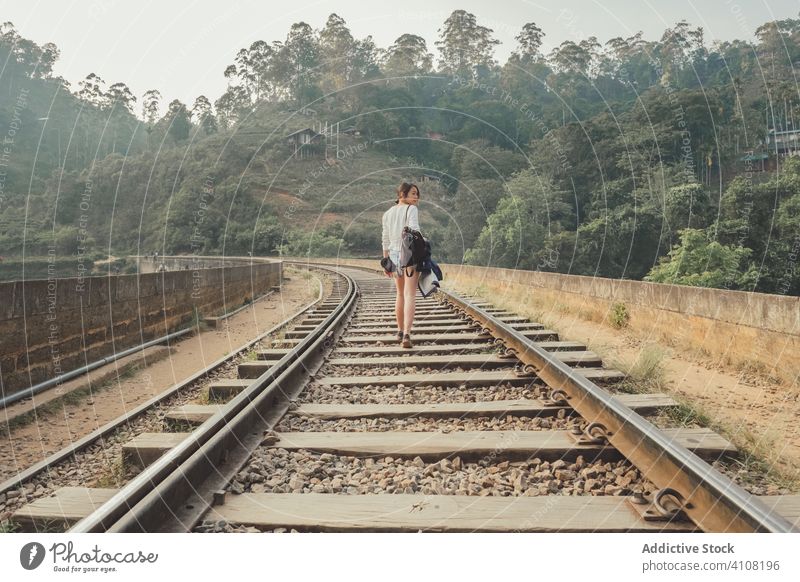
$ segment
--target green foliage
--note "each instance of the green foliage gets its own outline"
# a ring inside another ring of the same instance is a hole
[[[191,130],[191,124],[190,115],[185,105],[177,100],[173,100],[169,105],[167,114],[162,122],[167,126],[167,134],[176,142],[180,142],[188,138]]]
[[[9,520],[0,521],[0,533],[13,533],[19,529],[19,524],[16,523]]]
[[[281,255],[308,257],[336,257],[342,255],[343,243],[342,239],[320,231],[314,232],[293,231],[289,233],[287,242],[281,246]]]
[[[402,32],[385,52],[369,37],[356,39],[343,18],[332,13],[319,31],[304,22],[293,23],[283,39],[256,39],[236,52],[223,72],[229,87],[215,102],[200,94],[189,108],[177,100],[165,105],[157,89],[149,89],[138,101],[124,82],[107,83],[92,72],[74,89],[52,73],[59,49],[22,38],[8,22],[0,30],[0,115],[20,125],[0,187],[0,254],[45,254],[55,242],[59,260],[77,257],[78,245],[117,254],[134,251],[273,254],[278,249],[296,254],[376,256],[380,253],[377,226],[398,182],[434,173],[443,179],[435,190],[423,184],[422,219],[438,259],[611,277],[655,279],[793,294],[800,293],[800,160],[767,159],[781,168],[773,176],[743,164],[743,147],[758,149],[764,134],[764,112],[773,99],[787,104],[772,111],[774,126],[785,127],[800,115],[789,84],[800,56],[800,18],[763,24],[756,32],[756,42],[734,41],[706,45],[702,31],[680,21],[656,40],[645,40],[640,32],[628,38],[568,40],[549,38],[553,51],[541,53],[546,32],[534,22],[521,23],[516,46],[506,63],[496,63],[494,33],[466,10],[455,10],[443,21],[437,40]],[[297,159],[285,137],[295,131],[334,122],[360,133],[303,147],[308,159]],[[338,146],[364,145],[367,151],[338,157],[333,153]],[[435,41],[442,59],[434,66],[429,41]]]
[[[464,10],[456,10],[445,20],[441,33],[441,40],[435,43],[441,54],[440,71],[469,78],[480,76],[493,67],[495,63],[492,56],[493,47],[500,42],[492,37],[492,30],[478,24],[474,15]]]
[[[487,226],[483,228],[476,242],[466,254],[465,261],[471,264],[488,265],[536,270],[540,269],[553,270],[557,263],[557,254],[554,250],[553,235],[562,230],[571,220],[572,212],[566,193],[557,190],[553,183],[543,179],[532,170],[525,170],[515,175],[506,185],[505,194],[489,217]],[[473,203],[467,208],[475,208]]]
[[[758,272],[750,261],[752,251],[746,248],[725,246],[716,241],[710,240],[705,231],[697,229],[686,229],[680,232],[680,245],[675,246],[668,254],[668,258],[664,259],[645,277],[645,281],[707,287],[745,289],[752,289],[757,280]]]
[[[429,73],[432,67],[432,56],[428,51],[425,39],[414,34],[402,34],[387,51],[383,66],[386,76],[404,76]]]
[[[260,218],[254,229],[240,228],[237,232],[229,231],[228,240],[232,241],[231,252],[237,254],[245,254],[252,251],[253,256],[275,255],[283,241],[284,233],[283,228],[274,216],[266,215]]]

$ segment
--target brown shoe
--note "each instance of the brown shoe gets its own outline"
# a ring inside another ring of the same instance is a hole
[[[411,348],[414,346],[413,345],[411,341],[410,334],[404,334],[402,342],[402,347],[407,348]]]
[[[404,332],[401,330],[397,332],[397,339],[398,343],[402,343]]]

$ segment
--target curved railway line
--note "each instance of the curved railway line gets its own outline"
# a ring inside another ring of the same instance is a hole
[[[161,431],[134,430],[118,448],[123,480],[120,487],[69,486],[19,502],[42,488],[25,485],[78,453],[66,451],[0,487],[0,492],[18,491],[14,520],[28,530],[68,526],[72,532],[126,531],[653,531],[764,532],[798,531],[800,496],[754,497],[708,463],[737,455],[734,446],[713,431],[698,427],[658,427],[647,418],[675,404],[666,394],[616,394],[613,387],[624,375],[603,367],[600,358],[579,343],[561,340],[556,332],[480,301],[441,291],[438,298],[418,299],[411,350],[396,345],[392,282],[369,271],[317,266],[333,281],[331,292],[302,316],[293,318],[278,347],[265,347],[261,338],[252,342],[256,359],[216,367],[225,369],[197,391],[162,415]]]

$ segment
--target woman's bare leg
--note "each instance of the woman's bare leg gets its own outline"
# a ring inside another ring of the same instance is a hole
[[[398,330],[402,331],[404,322],[404,277],[394,277],[394,281],[396,286],[396,294],[395,313]]]
[[[410,277],[405,276],[404,298],[405,308],[403,326],[404,333],[410,334],[415,314],[415,309],[416,295],[419,273],[414,268],[414,274]]]

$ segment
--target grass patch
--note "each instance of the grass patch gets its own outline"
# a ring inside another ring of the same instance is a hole
[[[209,398],[209,387],[205,387],[197,396],[195,399],[195,403],[202,405],[212,404],[212,402]]]
[[[612,366],[625,373],[626,379],[614,386],[621,392],[634,393],[642,393],[663,392],[666,388],[664,361],[665,353],[660,347],[652,344],[647,344],[642,347],[634,361],[614,360]]]
[[[764,379],[769,382],[780,385],[786,385],[786,383],[779,377],[774,374],[774,369],[770,370],[764,363],[755,361],[750,361],[746,362],[739,362],[735,364],[735,368],[740,375],[745,376],[755,376]]]
[[[71,527],[71,523],[60,519],[50,519],[52,520],[47,520],[37,523],[35,533],[64,533]]]
[[[729,438],[740,450],[740,457],[729,461],[730,465],[740,468],[739,477],[740,481],[744,484],[758,485],[765,478],[776,486],[796,492],[800,490],[800,472],[797,467],[786,466],[782,459],[775,458],[775,451],[780,450],[776,443],[760,441],[747,431],[739,438]]]
[[[9,520],[0,521],[0,533],[13,533],[19,530],[20,525],[16,523]]]
[[[788,466],[785,461],[779,457],[780,446],[780,438],[757,437],[740,425],[734,426],[718,420],[700,405],[681,396],[670,392],[665,384],[663,363],[664,353],[657,346],[645,345],[633,363],[619,362],[614,364],[629,376],[614,388],[621,392],[634,393],[669,392],[677,404],[660,412],[654,419],[657,426],[667,426],[675,428],[700,427],[711,429],[727,439],[739,450],[739,458],[725,460],[730,465],[737,466],[743,470],[737,475],[741,483],[756,485],[764,479],[780,487],[796,491],[800,488],[800,474],[796,467]]]
[[[467,294],[468,294],[482,298],[484,298],[490,293],[486,285],[481,284],[467,290]]]
[[[125,471],[122,459],[119,458],[109,464],[104,475],[96,480],[92,486],[98,488],[117,488],[121,487],[125,480]]]
[[[711,429],[729,440],[739,451],[739,457],[724,460],[724,462],[737,473],[737,479],[743,485],[762,485],[765,480],[774,485],[794,491],[800,490],[800,473],[796,467],[791,467],[777,453],[781,450],[779,438],[757,437],[751,432],[740,425],[735,427],[724,422],[718,421],[699,404],[693,403],[682,397],[672,394],[678,404],[661,412],[658,417],[665,418],[671,426],[680,427],[698,426]]]
[[[617,302],[612,305],[608,315],[609,324],[616,329],[624,328],[628,326],[630,319],[630,315],[625,305],[622,303]]]
[[[196,423],[189,422],[185,420],[169,419],[164,419],[163,424],[164,428],[164,432],[172,433],[191,432],[199,425]]]
[[[667,408],[658,413],[658,417],[668,420],[671,426],[678,428],[694,427],[698,426],[711,428],[714,424],[712,417],[699,406],[691,403],[679,397],[672,396],[678,405]]]
[[[199,311],[196,307],[193,309],[193,313],[192,317],[188,323],[187,327],[199,333],[200,332],[209,331],[210,327],[206,322],[204,317]]]

